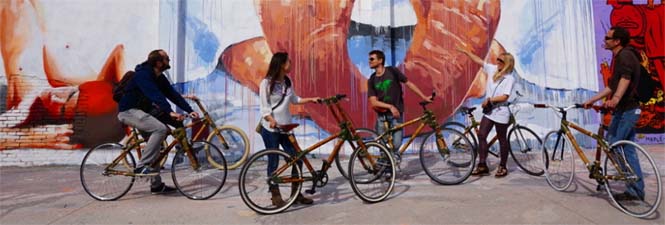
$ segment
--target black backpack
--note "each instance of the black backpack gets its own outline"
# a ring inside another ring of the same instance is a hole
[[[649,73],[642,60],[641,54],[637,50],[633,48],[632,51],[637,57],[641,64],[640,67],[640,74],[636,82],[634,86],[633,84],[633,89],[637,98],[640,103],[644,104],[648,103],[653,96],[656,89],[657,83],[651,78],[651,74]]]
[[[133,78],[135,74],[135,72],[130,70],[131,71],[126,72],[123,77],[118,83],[114,83],[112,91],[113,91],[113,99],[117,104],[122,98],[126,92],[126,87],[128,84]]]

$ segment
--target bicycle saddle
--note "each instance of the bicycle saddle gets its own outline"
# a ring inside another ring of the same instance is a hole
[[[471,114],[476,108],[477,107],[470,107],[472,108],[466,107],[461,107],[460,109],[463,113],[467,114]]]

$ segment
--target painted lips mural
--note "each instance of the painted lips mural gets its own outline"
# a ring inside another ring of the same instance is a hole
[[[258,92],[258,84],[265,74],[272,52],[284,51],[290,54],[293,69],[290,75],[294,82],[298,94],[304,96],[318,96],[323,97],[345,92],[351,99],[342,103],[347,110],[356,126],[372,127],[375,115],[367,110],[366,91],[366,79],[351,61],[347,53],[347,36],[351,19],[351,11],[354,1],[346,1],[259,1],[255,2],[265,36],[244,41],[226,49],[221,57],[224,67],[239,81],[254,91]],[[455,45],[464,47],[481,56],[488,54],[499,19],[500,11],[499,1],[447,1],[411,0],[418,21],[414,31],[412,43],[400,68],[424,93],[436,92],[435,104],[430,107],[441,121],[450,116],[469,94],[477,95],[483,91],[471,88],[480,67],[455,50]],[[328,131],[337,131],[337,124],[324,106],[318,105],[309,105],[303,108],[296,108],[295,112],[303,112],[311,117],[319,126]],[[422,99],[408,90],[405,93],[405,118],[410,119],[422,115],[422,109],[417,105]],[[483,85],[473,85],[482,89]]]

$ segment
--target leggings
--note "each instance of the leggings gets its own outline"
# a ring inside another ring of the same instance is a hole
[[[507,129],[510,124],[505,124],[497,123],[485,117],[483,117],[481,121],[480,128],[478,135],[479,143],[479,164],[486,165],[486,161],[488,154],[489,147],[487,141],[487,136],[491,130],[493,126],[496,126],[496,131],[498,139],[500,146],[500,166],[506,167],[506,162],[509,154],[510,144],[507,139]]]

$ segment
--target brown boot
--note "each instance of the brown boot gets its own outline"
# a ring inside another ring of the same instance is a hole
[[[272,204],[277,207],[281,207],[285,205],[285,203],[282,198],[281,195],[280,191],[278,187],[272,187],[269,189],[272,195],[271,200],[272,200]]]
[[[313,200],[310,198],[306,198],[302,193],[298,193],[298,195],[296,198],[296,199],[295,203],[300,204],[305,204],[310,205],[308,204],[313,204]],[[292,191],[291,195],[295,194],[295,193],[297,190],[297,183],[292,183]]]

